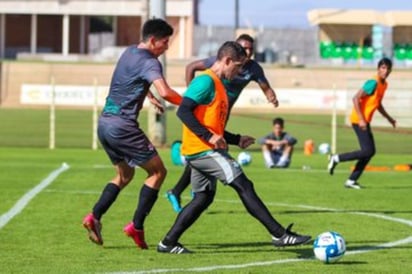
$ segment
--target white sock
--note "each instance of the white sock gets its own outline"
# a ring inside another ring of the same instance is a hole
[[[353,180],[348,179],[346,182],[346,184],[350,184],[351,185],[355,184],[355,181]]]
[[[337,163],[339,163],[340,162],[339,157],[339,155],[338,154],[334,154],[332,157],[333,161]]]
[[[289,157],[287,156],[282,155],[277,164],[276,165],[276,166],[281,167],[285,167],[289,162]]]
[[[274,165],[273,158],[272,160],[271,153],[268,151],[263,151],[263,156],[265,163],[267,167],[273,167]]]

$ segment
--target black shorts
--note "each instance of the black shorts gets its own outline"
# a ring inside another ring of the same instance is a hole
[[[117,164],[122,161],[125,161],[130,167],[140,166],[148,161],[158,154],[155,148],[145,134],[139,127],[137,122],[132,120],[127,120],[117,116],[102,116],[99,118],[98,129],[98,137],[103,147],[113,164]]]

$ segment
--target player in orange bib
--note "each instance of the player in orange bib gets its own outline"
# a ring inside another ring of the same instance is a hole
[[[176,114],[183,123],[182,152],[191,168],[191,179],[192,189],[195,194],[193,199],[182,209],[173,225],[156,248],[158,252],[175,254],[190,253],[190,251],[178,242],[183,233],[193,224],[213,201],[216,191],[217,180],[230,187],[236,192],[250,215],[257,219],[266,229],[271,236],[273,245],[279,247],[303,244],[309,241],[311,237],[307,235],[300,235],[291,231],[292,224],[285,228],[273,217],[254,189],[253,184],[243,172],[242,168],[230,155],[227,150],[227,144],[237,145],[244,149],[256,141],[253,137],[235,134],[225,131],[226,122],[229,111],[229,102],[228,95],[222,80],[231,80],[241,69],[246,59],[246,53],[242,46],[233,41],[228,41],[221,46],[218,52],[216,61],[206,72],[194,78],[184,94],[182,102]]]
[[[390,74],[392,69],[392,61],[387,58],[383,58],[378,63],[377,74],[374,78],[367,80],[361,89],[357,92],[353,98],[353,107],[350,119],[353,128],[358,138],[360,146],[360,150],[339,154],[331,155],[328,166],[329,173],[333,175],[334,170],[338,163],[353,160],[358,160],[353,171],[345,183],[346,188],[360,189],[361,187],[358,181],[368,163],[375,154],[375,143],[372,131],[370,125],[375,111],[378,110],[389,122],[395,129],[396,125],[396,120],[391,117],[386,111],[382,104],[382,101],[388,85],[386,80]]]

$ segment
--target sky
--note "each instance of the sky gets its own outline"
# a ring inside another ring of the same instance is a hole
[[[408,0],[335,0],[243,0],[239,0],[239,22],[241,27],[246,27],[250,26],[257,27],[294,27],[303,28],[310,27],[307,17],[307,12],[312,9],[326,8],[349,9],[371,9],[381,11],[404,10],[412,10],[412,1]],[[199,15],[200,24],[207,25],[234,26],[235,22],[234,10],[235,8],[235,0],[200,0]]]

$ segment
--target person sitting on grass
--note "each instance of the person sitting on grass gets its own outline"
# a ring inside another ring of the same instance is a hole
[[[259,139],[258,143],[262,146],[262,152],[265,164],[268,168],[286,168],[290,166],[292,154],[294,149],[294,145],[297,143],[297,139],[293,137],[284,131],[284,120],[281,118],[275,118],[273,121],[273,125],[272,132],[265,136]]]

